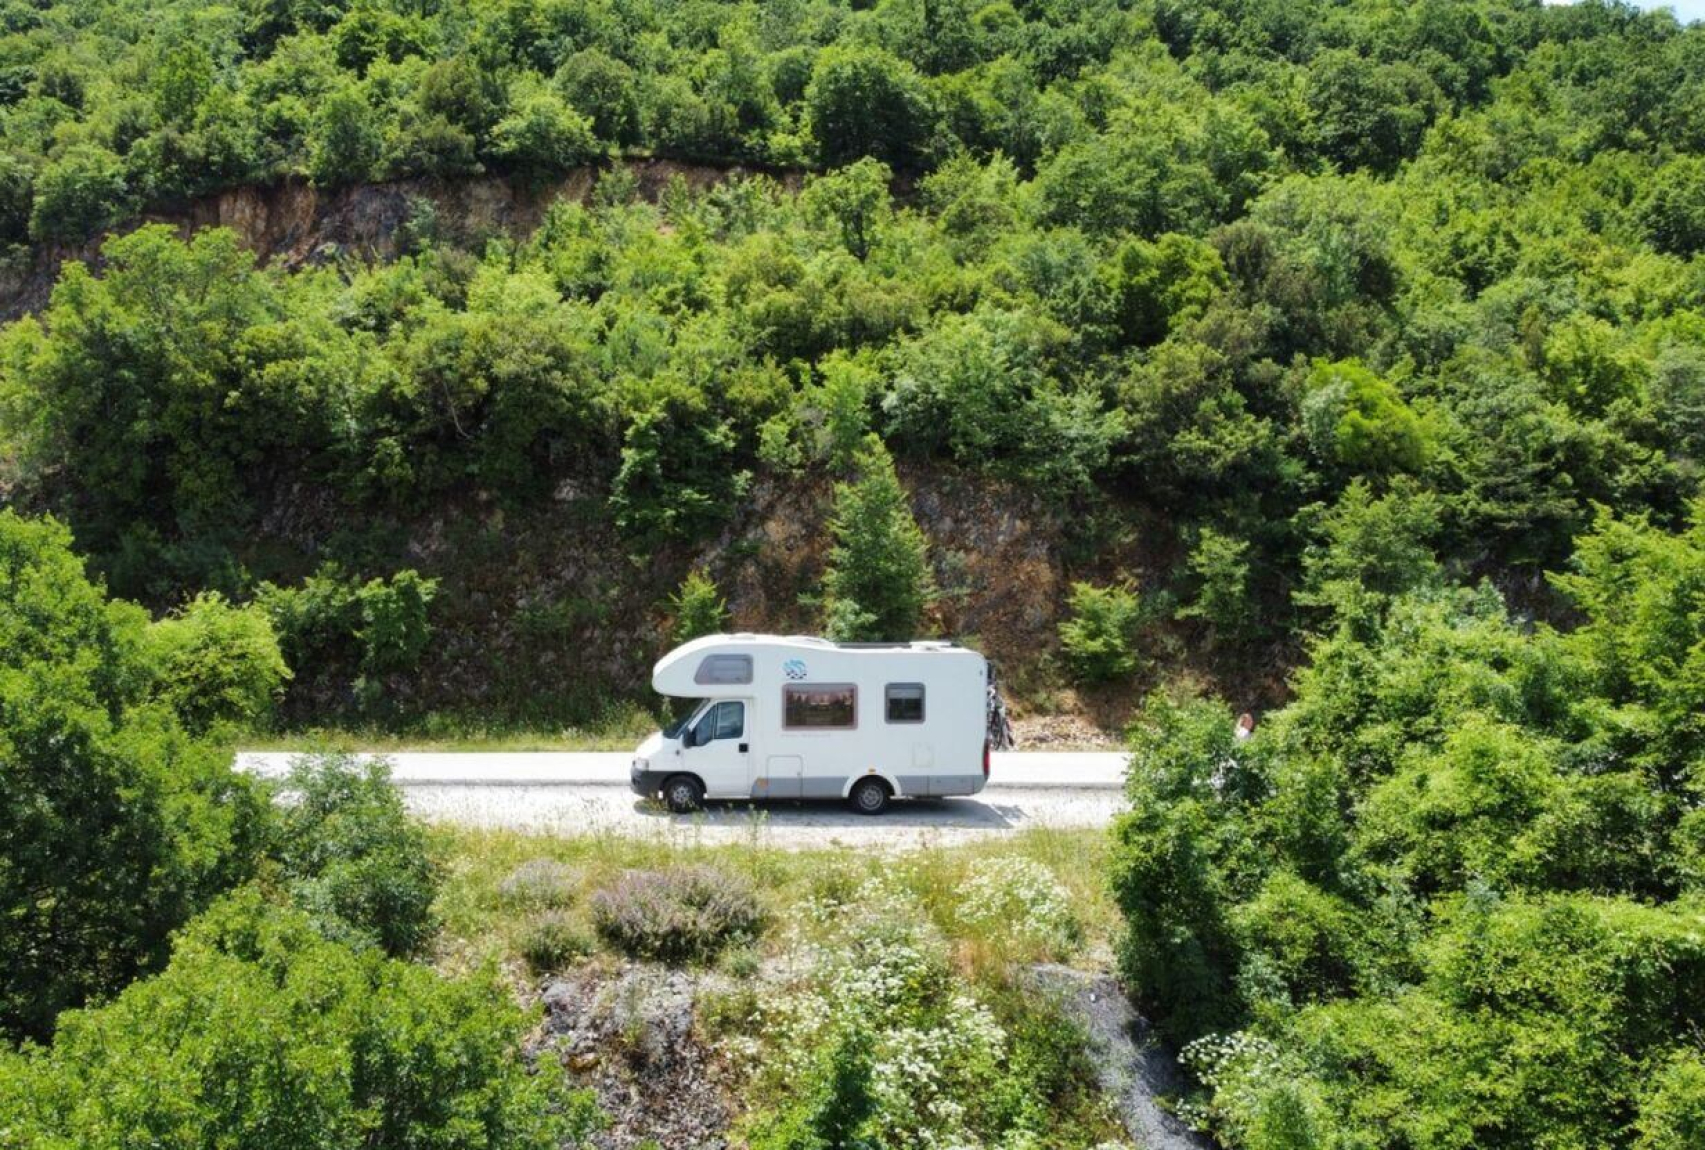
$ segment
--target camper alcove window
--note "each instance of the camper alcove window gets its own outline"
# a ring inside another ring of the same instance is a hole
[[[747,685],[753,681],[753,662],[749,655],[708,655],[703,659],[695,673],[694,681],[698,684],[721,685]]]
[[[925,718],[924,704],[925,688],[921,683],[892,683],[885,687],[886,721],[890,723],[922,723]]]

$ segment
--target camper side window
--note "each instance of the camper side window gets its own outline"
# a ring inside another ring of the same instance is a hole
[[[783,686],[783,726],[787,729],[852,729],[856,727],[856,687],[850,684],[812,684]]]
[[[705,657],[696,670],[694,680],[696,684],[721,685],[749,685],[753,679],[753,661],[750,655],[713,654]]]
[[[921,683],[895,683],[885,686],[885,709],[886,721],[890,723],[922,723],[925,717],[924,705],[925,689]]]
[[[694,728],[692,746],[702,746],[714,740],[738,739],[743,737],[744,719],[744,704],[736,701],[722,701],[707,709]]]

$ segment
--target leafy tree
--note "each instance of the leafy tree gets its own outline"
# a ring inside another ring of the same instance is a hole
[[[727,518],[746,486],[749,474],[732,469],[731,458],[735,444],[731,428],[708,413],[701,395],[683,391],[653,407],[640,411],[628,427],[610,497],[614,522],[635,545],[645,546],[670,539],[692,539]]]
[[[575,166],[591,162],[600,154],[591,122],[577,113],[557,94],[542,86],[519,90],[511,99],[509,113],[492,128],[492,144],[494,155],[536,183]]]
[[[1250,542],[1205,526],[1198,533],[1188,561],[1189,570],[1197,585],[1194,601],[1178,611],[1180,618],[1199,618],[1211,625],[1223,640],[1235,642],[1247,637],[1256,624],[1250,586],[1251,566],[1248,560]]]
[[[35,198],[29,221],[29,237],[38,241],[78,241],[93,235],[121,219],[133,207],[122,161],[113,153],[92,143],[74,146],[40,171],[35,180]]]
[[[145,616],[135,606],[108,600],[71,551],[70,533],[52,520],[33,522],[0,510],[0,842],[6,845],[0,873],[0,913],[8,924],[8,960],[0,974],[0,1023],[11,1036],[46,1037],[60,1011],[98,995],[115,993],[136,975],[165,961],[169,935],[222,891],[250,875],[265,810],[250,781],[232,772],[230,754],[188,737],[166,706],[146,701],[153,675]]]
[[[1304,430],[1317,453],[1361,474],[1376,474],[1387,471],[1418,472],[1425,463],[1431,446],[1425,425],[1393,385],[1354,359],[1335,363],[1316,361],[1306,383],[1303,410]]]
[[[1304,558],[1305,589],[1296,596],[1299,603],[1330,608],[1337,620],[1356,624],[1399,595],[1438,584],[1442,571],[1427,542],[1438,530],[1439,502],[1429,494],[1402,487],[1378,498],[1360,478],[1346,489],[1335,506],[1320,519],[1320,543]]]
[[[892,177],[887,165],[867,157],[829,174],[814,178],[808,183],[801,201],[809,215],[835,224],[839,231],[842,243],[856,259],[865,260],[881,229],[891,214],[888,186]]]
[[[1436,88],[1424,73],[1409,65],[1376,62],[1348,49],[1323,52],[1308,67],[1305,99],[1312,115],[1311,141],[1318,154],[1348,171],[1365,168],[1384,173],[1415,152],[1441,101]]]
[[[150,656],[157,670],[153,695],[171,708],[188,730],[200,734],[220,724],[233,724],[250,730],[265,724],[291,675],[268,617],[258,606],[234,607],[215,591],[199,595],[175,615],[154,624],[149,633]]]
[[[878,439],[871,436],[855,460],[856,478],[836,485],[834,513],[829,526],[835,542],[823,580],[830,636],[842,640],[909,640],[916,632],[935,590],[925,538],[912,515],[892,461]]]
[[[1684,258],[1705,251],[1705,189],[1705,158],[1697,156],[1681,156],[1666,163],[1651,176],[1638,209],[1640,220],[1653,244],[1661,250]]]
[[[722,631],[728,620],[727,604],[713,580],[700,568],[689,573],[669,602],[673,618],[670,633],[671,640],[677,644]]]
[[[834,470],[844,470],[852,466],[870,431],[870,405],[877,381],[874,372],[862,361],[837,353],[825,359],[819,366],[821,381],[813,396],[814,403],[820,412],[821,424],[818,430],[818,453]]]
[[[182,935],[164,972],[131,987],[105,1006],[69,1014],[51,1046],[0,1054],[0,1123],[25,1145],[75,1145],[95,1150],[117,1150],[136,1141],[205,1145],[227,1139],[255,1150],[370,1144],[413,1150],[543,1150],[582,1145],[600,1118],[590,1092],[567,1091],[561,1075],[532,1073],[518,1046],[530,1021],[513,1003],[509,990],[483,977],[450,980],[427,967],[356,952],[322,938],[299,911],[267,904],[250,889],[218,904]]]
[[[1187,236],[1167,232],[1152,243],[1135,238],[1120,245],[1107,271],[1118,298],[1120,330],[1126,342],[1148,347],[1163,340],[1173,328],[1199,318],[1229,283],[1221,258],[1212,246]]]
[[[636,145],[642,139],[641,110],[639,99],[640,81],[631,67],[596,47],[589,47],[569,56],[556,72],[555,81],[575,111],[590,117],[596,137],[624,146]]]
[[[1142,612],[1136,591],[1128,585],[1099,586],[1077,581],[1072,586],[1068,599],[1069,618],[1059,626],[1062,650],[1075,676],[1086,682],[1106,682],[1127,677],[1136,670],[1135,632],[1142,619]]]
[[[284,803],[269,849],[289,896],[327,937],[356,945],[374,945],[395,958],[421,954],[439,926],[432,908],[438,885],[438,870],[420,825],[408,816],[397,790],[391,785],[389,764],[381,759],[360,760],[348,755],[320,755],[295,758],[282,785]]]
[[[900,169],[912,169],[921,162],[932,127],[933,114],[925,86],[909,65],[880,49],[843,47],[836,45],[819,52],[805,97],[807,127],[825,167],[840,167],[868,156]]]
[[[329,94],[319,105],[308,144],[308,170],[314,181],[322,186],[356,183],[373,177],[377,170],[383,147],[383,138],[373,110],[358,89],[346,86]]]

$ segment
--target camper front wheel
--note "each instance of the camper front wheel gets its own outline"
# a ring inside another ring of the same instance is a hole
[[[855,811],[867,815],[876,815],[882,813],[888,805],[890,794],[886,783],[876,778],[866,778],[855,784],[849,795],[849,800]]]
[[[663,789],[664,803],[675,813],[686,813],[698,810],[702,804],[704,796],[704,788],[697,779],[686,775],[679,775],[669,778],[665,783]]]

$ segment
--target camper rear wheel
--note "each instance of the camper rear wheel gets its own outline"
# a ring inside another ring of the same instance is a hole
[[[679,813],[686,813],[698,810],[702,805],[704,797],[704,788],[697,778],[689,775],[678,775],[667,778],[662,789],[663,800],[670,810]]]
[[[886,809],[890,799],[890,792],[886,783],[879,778],[865,778],[855,784],[849,794],[849,801],[854,810],[863,815],[879,815]]]

